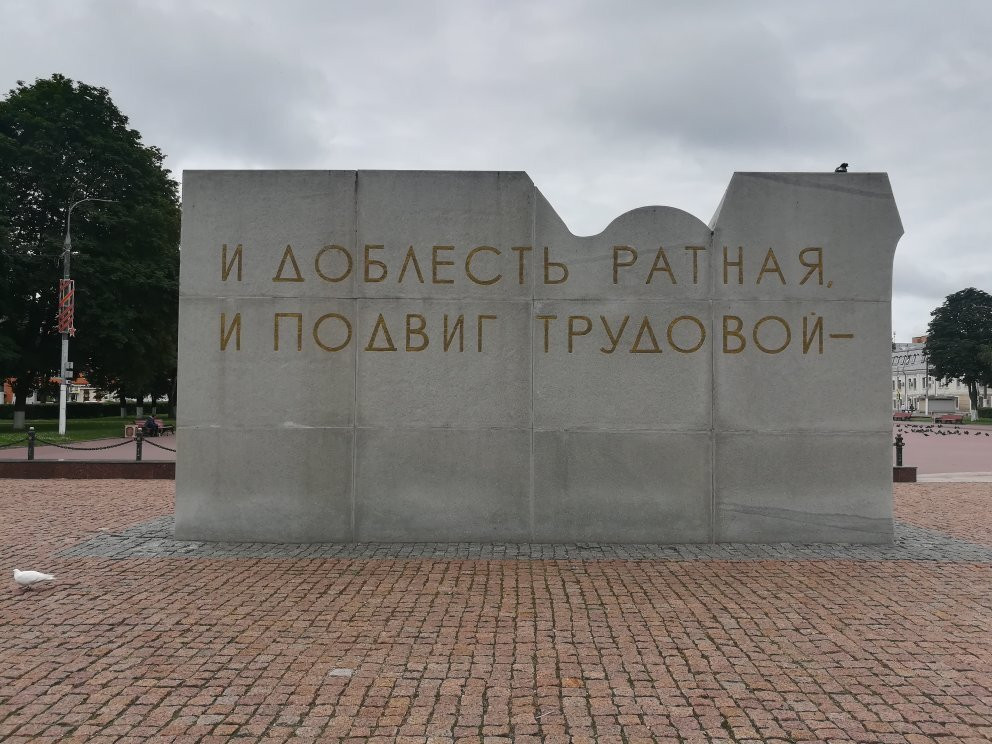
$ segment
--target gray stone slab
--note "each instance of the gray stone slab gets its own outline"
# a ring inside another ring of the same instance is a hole
[[[720,299],[750,299],[849,300],[873,300],[890,303],[892,264],[897,241],[904,232],[886,173],[735,173],[710,226],[714,227],[712,260],[714,271],[713,297]],[[818,270],[802,283],[811,268],[802,263],[815,264],[816,253],[800,254],[807,248],[822,248],[823,265],[822,278]],[[724,277],[724,247],[730,263],[738,261],[737,248],[741,248],[742,268],[728,266]]]
[[[187,540],[214,540],[221,536],[228,541],[301,543],[306,542],[348,541],[353,538],[351,488],[353,430],[349,429],[266,429],[196,428],[181,426],[177,434],[178,446],[184,455],[177,459],[177,482],[183,483],[176,496],[176,538]]]
[[[344,275],[348,262],[340,250],[323,251],[325,246],[339,245],[355,259],[355,171],[183,171],[183,210],[180,296],[213,296],[354,297],[357,264],[344,280],[331,283],[320,276],[335,278]],[[242,245],[240,281],[236,261],[224,280],[224,268],[232,262],[238,244]],[[276,277],[297,279],[303,281],[273,281]],[[227,265],[224,261],[223,244],[227,244]],[[287,246],[291,246],[292,258],[286,257]]]
[[[709,305],[703,302],[593,301],[536,301],[533,321],[534,397],[534,425],[536,429],[677,430],[709,430],[712,392],[712,335],[709,329]]]
[[[436,540],[442,534],[448,541],[486,541],[490,540],[525,541],[529,538],[531,500],[530,475],[530,430],[462,430],[417,428],[413,429],[359,429],[356,480],[356,539],[382,541]]]
[[[356,300],[280,298],[185,298],[180,309],[179,385],[184,392],[178,402],[180,423],[185,426],[262,427],[290,428],[301,427],[352,426],[355,417]],[[352,342],[336,351],[348,338],[348,324],[352,325]]]
[[[309,171],[305,172],[186,173],[180,311],[180,433],[187,446],[177,474],[177,529],[213,539],[294,541],[333,533],[334,539],[527,541],[543,528],[558,541],[603,531],[613,540],[698,540],[702,521],[717,540],[884,540],[891,511],[888,380],[889,301],[892,255],[902,229],[885,174],[736,174],[710,227],[679,209],[647,206],[621,215],[596,236],[574,236],[525,173]],[[823,463],[806,451],[815,433],[823,437]],[[733,262],[722,257],[741,248],[740,283]]]
[[[892,541],[891,468],[889,461],[891,438],[888,434],[845,433],[819,434],[792,432],[777,434],[746,433],[717,433],[715,457],[716,542],[779,542],[785,534],[794,543],[835,542],[882,543]]]
[[[530,427],[531,414],[531,362],[528,345],[520,342],[531,334],[531,304],[525,301],[439,301],[378,299],[360,301],[358,331],[362,349],[358,358],[357,393],[359,426],[496,427]],[[419,332],[407,335],[407,326]],[[368,347],[395,351],[368,351]]]
[[[359,171],[357,207],[357,245],[363,262],[366,246],[383,246],[369,249],[369,257],[387,265],[384,281],[357,283],[361,296],[368,298],[408,298],[429,297],[437,299],[481,298],[494,299],[530,298],[533,269],[533,216],[534,184],[523,172]],[[382,269],[370,265],[369,278],[379,277]],[[520,256],[524,256],[524,282],[520,282]],[[530,247],[530,251],[513,252],[513,247]],[[406,261],[412,247],[414,258]],[[477,248],[487,249],[468,255]]]
[[[534,435],[534,489],[539,498],[535,499],[533,540],[540,542],[562,542],[570,540],[587,540],[599,542],[675,543],[709,542],[710,538],[710,496],[711,490],[710,437],[708,433],[692,433],[546,432],[536,431]]]
[[[714,424],[717,430],[744,431],[818,430],[823,431],[891,431],[889,381],[890,355],[888,342],[891,323],[889,303],[871,302],[766,302],[765,301],[713,302],[714,381]],[[803,335],[812,337],[817,321],[823,321],[822,354],[818,335],[806,346]]]

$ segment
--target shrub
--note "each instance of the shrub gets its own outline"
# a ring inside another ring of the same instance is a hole
[[[68,419],[78,419],[112,417],[120,416],[119,402],[110,403],[67,403],[66,414]],[[26,418],[30,420],[47,419],[59,419],[59,407],[57,403],[45,403],[43,404],[30,404],[26,406]],[[0,408],[0,420],[13,420],[14,404],[2,404]],[[130,412],[134,412],[134,405],[129,406]]]

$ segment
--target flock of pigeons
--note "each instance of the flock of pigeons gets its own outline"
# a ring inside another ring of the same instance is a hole
[[[953,429],[944,427],[943,424],[918,425],[897,425],[897,433],[909,432],[910,433],[921,433],[924,437],[935,436],[972,436],[979,437],[983,435],[987,437],[991,436],[988,432],[974,431],[967,429],[962,430],[959,425],[955,425]]]

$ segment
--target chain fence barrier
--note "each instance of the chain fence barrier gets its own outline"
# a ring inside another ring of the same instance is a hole
[[[35,441],[40,444],[52,446],[62,449],[71,450],[88,451],[105,450],[128,445],[131,441],[126,441],[103,446],[90,447],[74,446],[55,442],[36,437]]]
[[[112,449],[129,445],[134,442],[136,446],[135,451],[135,462],[142,462],[142,448],[145,443],[165,451],[176,453],[177,449],[151,441],[144,436],[142,430],[138,429],[134,438],[106,445],[94,446],[81,446],[57,442],[38,437],[33,427],[29,427],[27,436],[21,439],[0,444],[0,450],[12,447],[18,447],[27,444],[27,460],[31,461],[35,460],[35,445],[45,445],[71,451],[99,451]]]
[[[175,448],[171,448],[157,443],[148,439],[144,439],[144,443],[158,448],[164,450],[175,453],[177,451]]]

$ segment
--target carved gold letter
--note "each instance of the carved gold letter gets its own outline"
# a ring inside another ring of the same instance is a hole
[[[353,260],[350,252],[341,246],[337,245],[325,245],[317,254],[315,258],[314,265],[315,271],[320,278],[328,282],[334,283],[342,281],[348,277],[352,271],[353,267]],[[344,273],[339,276],[335,277],[327,275],[321,270],[320,263],[322,256],[332,251],[337,251],[343,254],[346,260],[347,267]]]
[[[229,343],[232,334],[235,334],[235,351],[241,351],[241,313],[236,313],[225,333],[226,314],[222,313],[220,317],[220,350],[225,351]]]
[[[613,250],[613,285],[618,284],[618,278],[619,268],[632,266],[636,262],[638,255],[637,250],[629,246],[618,245],[614,245]],[[622,262],[618,259],[621,251],[625,251],[629,256],[629,260]]]
[[[329,352],[336,352],[345,348],[350,342],[352,335],[352,326],[347,318],[337,313],[329,313],[318,318],[313,327],[312,332],[315,343],[321,348]],[[319,330],[324,321],[331,318],[335,318],[344,324],[346,331],[346,336],[344,341],[336,346],[329,346],[323,343],[319,336]]]
[[[591,331],[592,327],[591,319],[586,316],[570,316],[568,318],[568,353],[573,353],[573,339],[577,336],[587,335]],[[581,330],[576,330],[575,323],[580,320],[583,322],[585,327]]]
[[[563,262],[554,262],[550,261],[549,252],[549,248],[545,245],[544,252],[544,284],[561,284],[566,282],[569,275],[569,271],[567,265]],[[561,278],[556,280],[550,279],[550,271],[551,267],[556,267],[561,270]]]
[[[480,246],[471,250],[466,257],[465,262],[465,270],[466,274],[471,281],[477,284],[484,285],[491,285],[499,281],[502,277],[502,273],[497,273],[493,278],[484,280],[476,277],[471,270],[471,260],[476,253],[484,251],[493,253],[498,256],[502,253],[498,249],[487,246]]]
[[[725,315],[723,318],[723,353],[728,354],[736,354],[742,352],[746,346],[746,341],[744,336],[741,332],[743,325],[743,321],[739,316]],[[730,337],[736,338],[739,343],[735,348],[731,348],[728,344]],[[735,327],[730,328],[730,322],[733,322]]]
[[[405,338],[405,350],[409,352],[421,351],[427,348],[429,344],[429,338],[425,332],[426,324],[426,319],[423,315],[417,314],[407,314],[405,326],[406,331]],[[417,336],[421,339],[421,343],[417,346],[412,346],[412,336]],[[412,322],[415,318],[418,322],[416,329]]]
[[[274,318],[274,350],[279,351],[279,320],[286,318],[295,318],[297,324],[296,341],[297,351],[302,351],[302,339],[303,317],[302,313],[275,313]]]
[[[673,285],[677,283],[676,279],[670,265],[664,248],[660,246],[657,252],[652,266],[647,277],[645,284],[650,284],[654,273],[660,271],[668,274]]]
[[[629,353],[663,353],[658,343],[652,327],[647,316],[644,316]],[[652,348],[642,349],[638,347],[645,333],[647,334],[652,344]]]
[[[723,283],[728,285],[728,267],[732,266],[736,266],[738,270],[738,285],[743,284],[743,249],[739,246],[737,250],[737,261],[729,261],[728,247],[724,245],[723,256]]]
[[[817,272],[819,285],[823,285],[823,250],[819,247],[808,247],[799,252],[799,260],[802,265],[808,267],[809,271],[805,275],[800,282],[800,285],[804,285],[814,272]],[[808,252],[814,252],[816,256],[814,263],[808,263],[804,258]]]
[[[239,243],[236,247],[229,262],[227,257],[228,249],[227,243],[222,245],[222,262],[221,267],[222,281],[227,281],[236,260],[237,264],[237,281],[242,281],[242,260],[243,246]]]
[[[693,353],[702,347],[706,337],[706,330],[704,324],[697,318],[693,316],[683,315],[672,320],[667,329],[667,340],[670,346],[678,352],[683,353]],[[693,323],[697,326],[699,334],[698,342],[694,346],[686,348],[680,347],[673,338],[673,331],[676,325],[682,321],[688,321]]]
[[[756,322],[752,333],[752,337],[755,344],[762,352],[770,354],[776,354],[781,352],[788,346],[791,341],[791,330],[787,322],[782,318],[778,316],[765,316]],[[774,349],[763,346],[759,340],[759,328],[768,321],[777,321],[785,330],[785,340],[780,347]]]
[[[375,352],[398,351],[392,340],[390,335],[383,315],[380,313],[375,324],[367,345],[365,351]],[[374,344],[380,328],[384,336],[386,346],[381,348],[376,348]]]
[[[383,262],[370,257],[371,251],[383,249],[384,245],[372,244],[366,244],[364,250],[364,281],[367,283],[374,283],[381,282],[386,278],[388,271],[386,264]],[[370,268],[374,265],[381,268],[381,274],[377,277],[371,277]]]
[[[276,276],[271,280],[274,282],[302,282],[304,281],[292,250],[291,245],[287,245],[279,265]],[[282,275],[285,268],[287,260],[289,261],[295,274],[295,277],[283,277]]]

